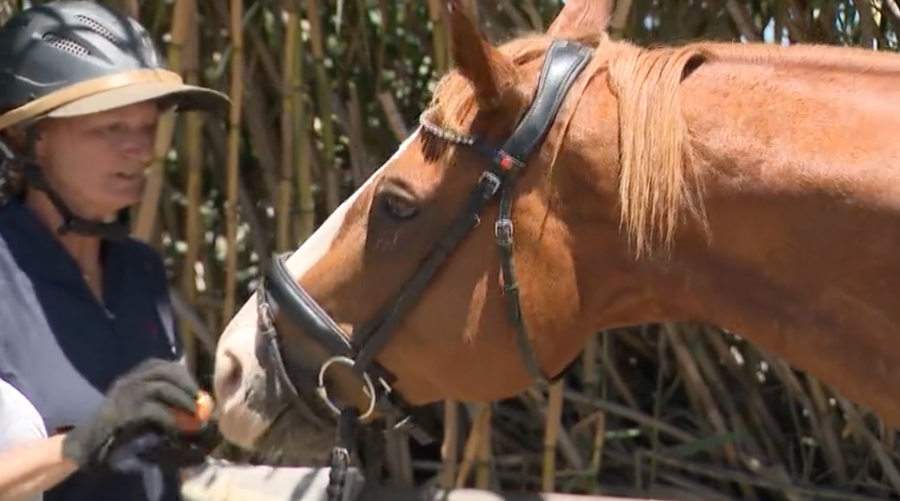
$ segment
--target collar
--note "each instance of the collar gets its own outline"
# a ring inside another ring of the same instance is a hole
[[[84,281],[82,273],[77,263],[49,228],[20,200],[16,199],[9,202],[0,209],[0,236],[5,242],[19,267],[30,276],[52,281],[60,282]],[[104,271],[104,283],[107,275],[114,271],[119,259],[121,243],[103,240],[101,244],[101,258]]]

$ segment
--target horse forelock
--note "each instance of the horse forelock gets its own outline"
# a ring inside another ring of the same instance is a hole
[[[440,122],[442,126],[455,130],[465,130],[468,126],[466,120],[472,117],[476,108],[475,97],[469,82],[457,72],[451,70],[437,84],[428,107],[435,121]],[[499,46],[498,50],[510,58],[514,66],[520,67],[536,60],[544,56],[553,39],[542,34],[536,33],[529,33],[506,42]],[[604,33],[582,35],[571,39],[590,46],[597,47],[608,40],[608,36]]]

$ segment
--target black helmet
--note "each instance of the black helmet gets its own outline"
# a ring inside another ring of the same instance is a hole
[[[136,20],[108,6],[90,1],[58,1],[27,9],[14,15],[0,30],[0,112],[0,129],[46,116],[71,116],[92,113],[151,99],[171,100],[178,110],[225,111],[230,104],[227,96],[213,90],[185,85],[179,75],[166,69],[149,33]]]
[[[178,74],[166,69],[149,33],[134,19],[108,6],[90,1],[57,1],[27,9],[13,16],[0,30],[0,108],[5,114],[0,116],[0,129],[46,116],[70,116],[92,113],[151,99],[164,98],[181,110],[226,111],[230,103],[227,96],[213,90],[185,85]]]
[[[38,167],[30,157],[35,133],[30,125],[41,118],[84,115],[154,99],[178,111],[196,110],[225,113],[230,105],[229,97],[215,91],[185,84],[177,73],[167,70],[147,30],[135,20],[111,7],[91,1],[55,1],[30,8],[16,14],[0,28],[0,131],[16,125],[24,131],[29,150],[27,156],[20,155],[0,138],[0,164],[21,169],[33,187],[45,192],[65,220],[59,232],[72,232],[112,238],[128,237],[128,225],[124,219],[114,223],[99,223],[85,220],[75,215],[46,183]]]

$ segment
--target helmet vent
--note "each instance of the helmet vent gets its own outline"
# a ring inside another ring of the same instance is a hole
[[[117,37],[107,28],[95,20],[89,17],[81,15],[76,15],[75,18],[86,25],[92,30],[109,40],[110,42],[117,43]]]
[[[68,38],[62,37],[53,33],[45,33],[41,38],[50,45],[71,54],[84,57],[90,57],[90,53],[86,48],[74,41]]]

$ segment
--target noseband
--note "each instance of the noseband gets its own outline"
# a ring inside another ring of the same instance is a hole
[[[593,49],[571,41],[557,40],[550,45],[543,64],[537,89],[532,103],[502,148],[496,148],[480,138],[442,128],[423,118],[419,121],[425,132],[452,144],[471,148],[489,160],[490,164],[483,172],[469,196],[467,205],[432,249],[424,262],[388,304],[372,319],[355,330],[349,339],[336,323],[288,272],[285,262],[287,255],[276,256],[257,292],[259,340],[271,360],[271,365],[294,396],[299,395],[282,360],[274,320],[277,307],[282,308],[289,318],[333,354],[319,369],[318,394],[339,418],[339,438],[352,436],[351,432],[340,428],[352,427],[356,421],[366,419],[376,411],[398,417],[394,430],[407,432],[421,444],[431,443],[438,431],[425,429],[416,417],[416,410],[392,389],[395,377],[374,359],[405,315],[414,305],[448,256],[480,221],[479,213],[499,195],[499,216],[495,224],[496,243],[501,256],[503,287],[510,321],[516,330],[517,345],[526,367],[539,384],[547,384],[559,377],[547,378],[540,368],[522,317],[513,254],[512,189],[527,160],[543,141],[571,87],[592,57]],[[360,412],[353,407],[340,408],[329,399],[323,377],[331,365],[347,365],[363,380],[370,404]],[[346,439],[340,438],[334,456],[348,457]],[[346,469],[346,459],[335,463],[333,458],[333,470]]]

